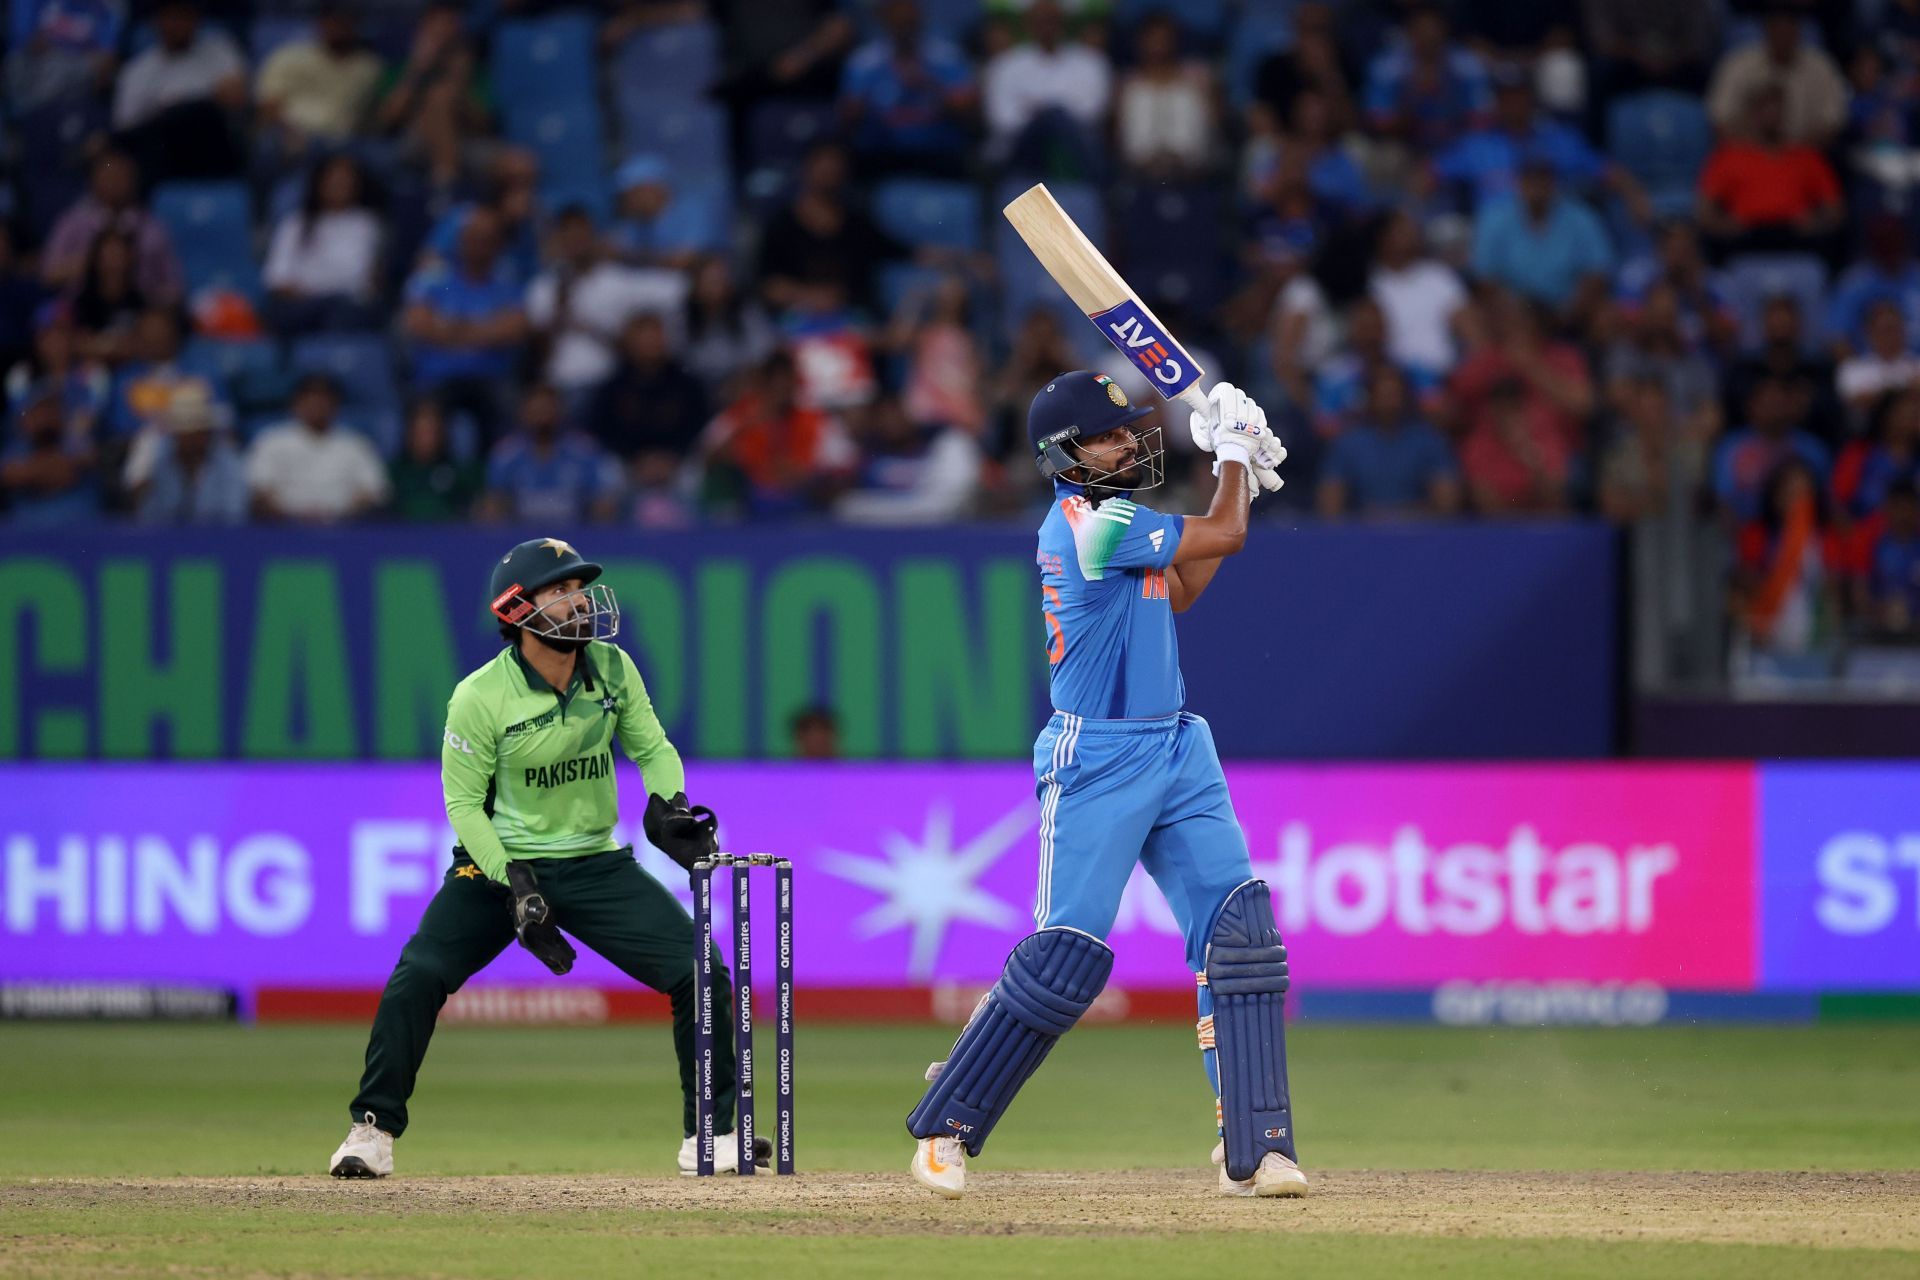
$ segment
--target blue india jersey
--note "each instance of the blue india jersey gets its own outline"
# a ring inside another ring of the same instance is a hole
[[[1039,532],[1038,546],[1052,703],[1056,710],[1093,720],[1154,718],[1172,715],[1183,707],[1185,696],[1165,571],[1172,562],[1182,534],[1185,516],[1160,513],[1118,496],[1094,506],[1073,486],[1062,484]]]

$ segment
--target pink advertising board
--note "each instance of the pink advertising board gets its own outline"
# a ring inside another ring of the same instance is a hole
[[[1517,766],[1228,766],[1229,779],[1258,874],[1271,882],[1299,983],[1325,989],[1422,987],[1457,979],[1648,981],[1679,990],[1749,990],[1756,981],[1754,775],[1750,766],[1521,765]],[[378,987],[446,867],[449,838],[440,810],[437,769],[426,765],[0,767],[0,979],[108,979],[322,987]],[[732,850],[777,852],[796,860],[797,948],[803,985],[892,987],[989,982],[1030,923],[1039,811],[1028,769],[1011,765],[718,765],[693,763],[691,792],[719,812]],[[1151,880],[1137,874],[1115,921],[1116,982],[1136,990],[1188,985],[1177,928]],[[480,981],[546,982],[544,969],[512,949]],[[570,981],[609,987],[623,980],[596,957],[583,956]],[[686,900],[685,876],[642,843],[641,861]],[[626,813],[640,812],[640,783],[630,770],[623,781]]]

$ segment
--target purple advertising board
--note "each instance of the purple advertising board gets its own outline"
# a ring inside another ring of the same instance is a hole
[[[1752,767],[1733,765],[1314,766],[1228,765],[1228,777],[1259,875],[1271,882],[1299,983],[1325,989],[1407,989],[1463,980],[1642,981],[1680,990],[1751,990],[1755,980]],[[256,987],[378,988],[447,867],[450,842],[433,765],[22,766],[0,774],[0,979],[180,982]],[[723,848],[786,855],[796,861],[796,945],[802,986],[894,988],[989,982],[1030,924],[1039,808],[1022,765],[695,765],[694,795],[722,815]],[[1153,882],[1137,873],[1114,921],[1115,983],[1132,989],[1191,989],[1176,923]],[[513,948],[476,981],[522,984],[550,981],[532,958]],[[584,953],[569,982],[615,987],[625,982],[600,958]],[[686,901],[686,875],[642,843],[641,862]],[[638,774],[623,771],[625,813],[641,812]]]
[[[1759,800],[1762,873],[1764,882],[1762,982],[1775,990],[1920,990],[1920,766],[1909,764],[1797,764],[1764,766]]]

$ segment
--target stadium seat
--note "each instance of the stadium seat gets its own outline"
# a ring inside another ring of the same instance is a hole
[[[664,158],[676,180],[701,181],[727,174],[728,142],[724,110],[700,101],[660,107],[639,118],[621,120],[621,143],[627,153],[650,152]]]
[[[1607,131],[1609,150],[1613,158],[1642,183],[1656,209],[1663,215],[1683,214],[1694,208],[1696,183],[1712,145],[1711,125],[1697,97],[1664,89],[1623,96],[1609,105]]]
[[[637,115],[643,106],[670,103],[689,103],[701,100],[720,72],[718,27],[706,21],[671,24],[642,29],[615,52],[610,69],[616,110],[623,120]]]
[[[248,45],[253,63],[256,69],[283,46],[308,38],[313,33],[313,22],[307,18],[289,14],[270,14],[262,13],[254,18],[250,26]]]
[[[36,243],[44,237],[61,214],[85,192],[87,181],[83,145],[88,137],[107,128],[105,109],[92,99],[78,98],[50,103],[20,116],[10,131],[19,144],[18,180],[29,232]]]
[[[257,300],[261,293],[258,264],[254,254],[250,195],[246,183],[238,181],[171,182],[156,188],[152,201],[153,212],[167,225],[181,262],[190,293],[209,287],[230,288]]]
[[[872,212],[877,223],[892,236],[912,245],[972,250],[981,248],[981,213],[978,189],[971,183],[930,179],[902,178],[881,182],[874,191]]]
[[[1164,0],[1118,0],[1113,9],[1113,18],[1117,25],[1129,32],[1148,17],[1160,11],[1171,15],[1191,42],[1208,49],[1219,47],[1231,16],[1228,0],[1183,0],[1177,5]],[[1291,32],[1290,18],[1286,34]]]
[[[341,335],[323,334],[300,338],[293,344],[290,365],[296,375],[312,372],[326,372],[341,382],[346,408],[356,410],[396,410],[400,404],[400,394],[388,340],[384,335]]]
[[[289,383],[277,343],[267,339],[232,341],[195,337],[188,341],[180,356],[180,367],[213,381],[222,397],[229,401],[241,416],[277,411],[284,405]]]
[[[1261,7],[1256,4],[1245,9],[1235,23],[1226,43],[1225,81],[1232,100],[1237,106],[1245,106],[1253,97],[1258,68],[1267,56],[1291,45],[1293,37],[1291,12]]]
[[[1175,186],[1145,184],[1124,186],[1117,194],[1114,249],[1117,266],[1130,282],[1147,297],[1185,304],[1216,292],[1222,283],[1221,226],[1223,214],[1218,187],[1208,183]]]
[[[502,22],[494,35],[491,67],[495,95],[508,115],[530,108],[594,98],[597,94],[594,18],[582,13],[564,13],[546,17]]]
[[[1758,346],[1761,340],[1762,309],[1766,300],[1783,295],[1793,298],[1799,305],[1803,320],[1805,345],[1812,350],[1825,339],[1827,269],[1819,258],[1810,254],[1747,254],[1729,260],[1722,275],[1729,302],[1739,320],[1741,345],[1750,348]]]
[[[743,183],[743,192],[749,202],[762,210],[785,199],[792,178],[808,148],[835,135],[836,111],[832,105],[775,100],[754,105],[748,120],[748,170]]]

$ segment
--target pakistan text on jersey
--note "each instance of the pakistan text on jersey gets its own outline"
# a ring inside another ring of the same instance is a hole
[[[525,769],[525,786],[547,788],[563,785],[577,781],[602,779],[611,775],[613,768],[613,757],[610,749],[593,755]]]

